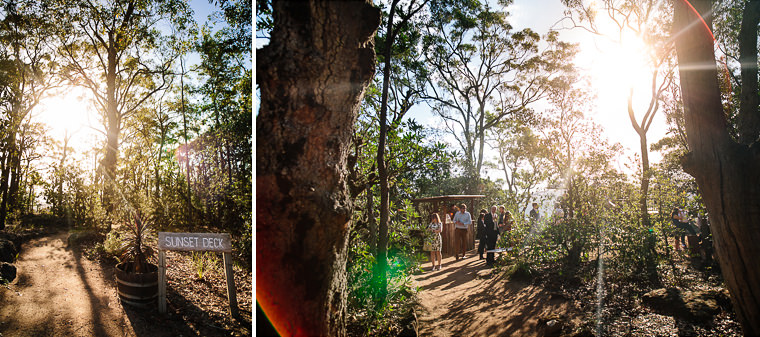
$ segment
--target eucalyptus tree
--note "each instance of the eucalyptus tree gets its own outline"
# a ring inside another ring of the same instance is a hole
[[[18,139],[22,122],[49,91],[59,85],[60,81],[56,74],[60,70],[54,47],[49,38],[55,24],[49,22],[43,5],[38,0],[19,3],[12,1],[4,1],[1,8],[3,16],[0,25],[0,76],[4,80],[0,84],[0,110],[7,116],[6,125],[2,138],[2,172],[0,176],[0,192],[2,199],[0,206],[0,229],[4,228],[6,217],[9,210],[13,211],[17,203],[19,184],[21,180],[21,155],[24,150],[20,146]]]
[[[483,164],[483,152],[487,135],[490,130],[505,119],[529,113],[528,105],[545,97],[550,77],[567,69],[575,53],[574,46],[558,41],[556,32],[549,33],[545,38],[546,49],[539,51],[540,36],[529,29],[514,31],[508,20],[508,13],[471,1],[458,1],[450,3],[438,3],[431,7],[431,19],[427,26],[423,50],[431,73],[425,98],[433,111],[445,121],[446,131],[453,136],[462,152],[461,164],[467,177],[476,182]],[[470,189],[476,188],[472,183]]]
[[[411,0],[405,4],[397,0],[392,0],[386,20],[385,30],[381,31],[382,37],[377,46],[383,49],[379,61],[382,62],[382,86],[380,100],[380,110],[378,116],[379,128],[377,152],[377,164],[380,194],[380,212],[377,255],[374,275],[378,285],[378,302],[384,301],[387,293],[387,254],[390,193],[389,174],[386,159],[386,142],[389,132],[394,132],[404,116],[420,97],[420,86],[403,84],[410,79],[402,77],[394,79],[402,84],[394,84],[394,115],[389,128],[388,122],[389,96],[391,77],[391,69],[393,65],[394,49],[408,53],[416,54],[416,47],[419,34],[415,29],[408,29],[409,22],[420,10],[424,8],[428,0]],[[415,57],[407,55],[409,59]],[[411,83],[415,81],[412,77]]]
[[[760,115],[748,114],[741,113],[759,105],[760,96],[756,95],[758,84],[756,68],[751,66],[756,63],[758,55],[757,45],[753,44],[760,19],[760,4],[756,1],[723,1],[714,3],[713,8],[715,19],[713,33],[721,51],[717,56],[724,69],[719,72],[724,98],[727,104],[726,108],[729,122],[728,126],[731,136],[743,143],[748,144],[757,138],[759,134],[751,126],[759,123]]]
[[[44,156],[39,148],[47,148],[50,138],[45,131],[45,125],[39,122],[33,122],[28,118],[22,123],[19,135],[19,140],[21,174],[19,174],[23,179],[19,184],[19,207],[16,209],[21,211],[21,214],[30,214],[33,210],[33,206],[37,204],[35,193],[35,186],[41,185],[42,179],[37,165],[32,165]]]
[[[756,258],[760,252],[760,195],[760,140],[760,121],[757,102],[758,34],[757,26],[760,13],[760,1],[741,1],[741,26],[737,35],[742,84],[739,109],[735,119],[727,120],[715,54],[714,35],[712,31],[712,1],[697,0],[688,2],[674,1],[674,35],[684,110],[686,135],[689,152],[682,159],[684,171],[695,177],[709,214],[716,251],[724,279],[745,335],[760,335],[760,261]],[[738,137],[733,138],[731,132],[734,128],[739,131]]]
[[[583,251],[587,248],[591,237],[599,233],[598,213],[603,201],[600,191],[623,180],[611,164],[613,158],[621,153],[620,144],[610,144],[601,134],[599,126],[590,119],[587,113],[592,111],[592,96],[584,85],[573,76],[564,76],[557,79],[548,97],[549,107],[540,117],[540,125],[542,156],[548,160],[548,184],[562,194],[559,199],[565,212],[567,231],[572,233],[561,244],[566,252],[567,261],[572,265],[578,264]]]
[[[666,90],[673,81],[674,70],[673,49],[668,30],[671,24],[668,14],[672,9],[668,2],[661,1],[619,0],[607,0],[591,3],[562,0],[569,10],[566,18],[572,22],[574,28],[581,28],[601,38],[610,39],[619,46],[633,43],[632,39],[640,39],[647,46],[636,51],[643,54],[642,57],[649,68],[650,86],[643,97],[648,98],[646,108],[637,112],[634,106],[634,84],[630,85],[627,102],[627,112],[632,126],[639,138],[641,159],[641,192],[639,203],[641,219],[646,226],[650,223],[647,202],[650,176],[649,147],[647,134],[657,113]],[[613,31],[602,29],[599,21],[610,20]],[[599,19],[598,12],[606,13],[606,17]],[[634,79],[620,79],[624,81],[631,81]],[[625,67],[630,65],[620,64]]]
[[[662,101],[662,108],[663,114],[666,120],[667,128],[666,135],[661,139],[650,146],[650,150],[661,152],[663,159],[659,165],[655,165],[656,169],[653,170],[653,174],[657,174],[658,169],[661,175],[664,171],[667,175],[682,175],[689,176],[683,170],[681,166],[680,158],[688,152],[688,144],[686,136],[685,122],[684,115],[680,84],[677,77],[675,81],[669,84]],[[691,183],[696,186],[696,183],[691,178]],[[698,193],[696,187],[692,190]],[[677,180],[686,179],[678,177]]]
[[[576,178],[583,176],[590,180],[608,173],[612,169],[611,160],[615,155],[619,155],[622,148],[619,144],[610,144],[601,133],[600,126],[593,121],[588,114],[594,109],[593,102],[593,95],[585,84],[574,75],[570,74],[556,79],[553,87],[548,96],[549,107],[541,116],[539,120],[540,127],[542,155],[550,163],[549,167],[550,175],[549,184],[563,190],[566,197],[565,210],[571,218],[583,202],[575,196]]]
[[[498,150],[498,167],[503,171],[507,188],[507,196],[510,204],[518,210],[522,208],[523,213],[528,209],[533,189],[548,178],[549,171],[544,167],[548,164],[546,154],[542,147],[540,135],[531,129],[535,126],[523,120],[512,119],[495,126],[489,138],[492,147]]]
[[[202,62],[195,68],[202,81],[196,92],[200,94],[198,108],[199,112],[211,121],[203,135],[209,139],[209,146],[213,148],[214,166],[211,182],[215,187],[214,196],[207,201],[206,215],[213,215],[217,209],[222,212],[208,220],[224,224],[231,230],[237,230],[242,221],[241,216],[250,212],[250,207],[246,207],[246,202],[236,204],[234,200],[238,196],[250,195],[251,172],[252,124],[252,102],[250,86],[252,73],[250,59],[252,49],[238,49],[226,31],[211,32],[210,27],[203,27],[196,49],[200,54]],[[250,199],[242,196],[241,200]]]
[[[172,73],[172,66],[178,55],[177,51],[167,47],[167,43],[174,35],[163,33],[158,29],[159,25],[171,26],[176,30],[189,29],[192,24],[192,12],[187,2],[178,0],[164,1],[132,0],[85,1],[63,0],[52,6],[54,12],[50,15],[59,18],[57,36],[61,45],[60,52],[65,59],[65,65],[68,71],[67,79],[74,84],[84,86],[92,92],[95,108],[102,114],[106,138],[103,158],[100,167],[104,186],[103,203],[108,212],[112,212],[118,202],[116,195],[117,167],[121,133],[125,120],[131,117],[149,98],[168,87]]]
[[[350,142],[362,96],[375,71],[374,35],[381,20],[381,12],[366,1],[328,2],[322,1],[300,2],[274,1],[272,8],[274,26],[269,44],[257,51],[257,81],[261,94],[261,106],[256,119],[257,253],[257,300],[278,331],[286,335],[316,335],[345,336],[347,240],[350,228],[353,200],[350,196],[346,177]]]

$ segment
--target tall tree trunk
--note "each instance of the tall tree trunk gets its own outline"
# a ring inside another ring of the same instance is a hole
[[[643,128],[639,134],[640,140],[640,148],[642,156],[642,171],[640,192],[641,194],[639,202],[640,203],[641,223],[643,227],[649,229],[651,226],[651,221],[648,210],[648,197],[651,174],[648,153],[648,143],[645,130]],[[650,280],[656,284],[660,284],[660,278],[657,269],[657,262],[655,258],[657,253],[656,248],[656,238],[650,232],[645,232],[649,235],[645,241],[644,246],[646,252],[645,257],[646,271]]]
[[[1,206],[3,205],[7,199],[9,171],[9,151],[6,150],[5,154],[0,160],[2,165],[2,169],[0,173],[0,197],[2,197],[2,201],[0,201],[0,230],[5,229],[5,217],[6,219],[5,208]]]
[[[485,102],[480,102],[480,113],[481,117],[479,121],[479,128],[481,131],[478,137],[478,156],[476,159],[476,163],[474,173],[474,184],[471,186],[481,186],[480,177],[483,161],[483,156],[485,141]],[[479,187],[478,189],[470,191],[470,194],[478,194],[482,192]]]
[[[181,98],[181,110],[183,122],[183,131],[185,154],[186,182],[187,186],[186,205],[189,217],[193,218],[192,197],[190,174],[190,149],[188,144],[189,142],[186,110],[184,94],[185,90],[184,83],[185,68],[184,67],[184,58],[180,58],[181,73],[180,80],[181,92],[180,90]]]
[[[68,143],[71,136],[65,131],[64,138],[63,151],[61,159],[59,164],[57,182],[57,194],[58,206],[57,204],[58,212],[57,216],[62,216],[66,214],[66,207],[64,204],[65,197],[64,199],[63,185],[65,174],[65,162],[67,155]]]
[[[233,163],[231,151],[231,145],[228,137],[224,136],[225,142],[227,175],[227,178],[228,188],[231,189],[233,185]]]
[[[369,240],[370,252],[373,254],[377,254],[377,222],[374,216],[374,198],[372,190],[372,184],[370,183],[365,191],[367,200],[366,203],[367,218],[369,230]]]
[[[8,207],[10,212],[14,212],[18,209],[21,197],[19,194],[19,186],[24,175],[24,171],[22,168],[21,158],[24,151],[24,146],[27,142],[25,140],[27,136],[26,133],[26,129],[20,126],[18,127],[19,133],[18,139],[14,148],[14,154],[12,157],[12,169],[11,173],[12,177],[9,189],[10,198]],[[27,113],[22,113],[21,120],[18,121],[20,124]]]
[[[381,94],[381,106],[379,114],[379,129],[377,153],[376,159],[378,170],[378,176],[380,188],[380,213],[376,262],[374,268],[375,299],[376,303],[381,303],[385,301],[387,293],[387,251],[389,216],[389,180],[385,156],[385,152],[388,129],[387,121],[388,99],[388,93],[390,82],[390,73],[393,39],[394,41],[393,23],[396,7],[399,1],[393,0],[389,14],[386,31],[384,59],[382,93]]]
[[[721,101],[712,35],[708,29],[712,26],[709,14],[697,15],[685,0],[676,0],[674,11],[674,31],[684,105],[687,139],[690,152],[683,159],[684,170],[694,176],[709,212],[716,251],[723,275],[745,335],[749,336],[760,335],[760,258],[760,208],[760,174],[760,147],[756,141],[751,147],[738,144],[731,140],[726,128],[727,124]],[[706,0],[690,1],[699,13],[711,13],[711,2]]]
[[[9,192],[8,211],[13,212],[17,209],[19,201],[19,193],[18,193],[20,181],[22,175],[21,164],[21,148],[20,144],[16,144],[14,152],[11,158],[11,179],[9,188]]]
[[[120,129],[120,116],[118,112],[115,90],[116,90],[116,84],[117,50],[115,44],[116,42],[111,31],[108,35],[109,39],[107,54],[106,93],[106,109],[107,137],[105,153],[103,162],[104,176],[104,188],[103,205],[109,215],[115,210],[116,198],[115,192],[116,184],[116,171]],[[110,221],[107,228],[110,232]]]
[[[257,170],[257,245],[257,300],[281,335],[310,335],[345,336],[346,274],[347,244],[352,208],[347,182],[347,159],[354,125],[363,92],[374,74],[375,59],[373,37],[380,22],[380,11],[367,2],[295,1],[273,1],[274,27],[269,45],[258,51],[257,78],[261,94],[261,105],[256,122]]]
[[[641,217],[643,226],[649,227],[650,223],[650,217],[649,217],[647,200],[650,180],[650,168],[648,154],[648,147],[646,133],[644,132],[639,133],[640,141],[640,148],[642,157],[642,170],[641,185],[640,189],[641,195],[639,200]]]
[[[155,166],[155,197],[157,201],[160,200],[161,195],[160,190],[161,186],[160,167],[160,162],[161,164],[163,150],[166,137],[166,131],[163,125],[161,125],[160,145]]]
[[[4,163],[2,170],[2,176],[0,179],[0,192],[2,195],[2,201],[0,201],[0,229],[5,227],[8,211],[9,199],[12,198],[9,187],[9,183],[11,178],[11,172],[13,168],[15,152],[16,152],[16,123],[13,122],[15,118],[11,118],[11,127],[7,134],[6,153]]]

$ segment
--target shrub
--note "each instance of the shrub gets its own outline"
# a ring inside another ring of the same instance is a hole
[[[117,231],[112,231],[107,234],[105,239],[102,244],[103,251],[108,255],[114,257],[119,257],[123,254],[122,239]]]

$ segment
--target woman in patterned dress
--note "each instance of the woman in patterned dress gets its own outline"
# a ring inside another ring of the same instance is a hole
[[[432,213],[431,216],[431,222],[428,226],[428,232],[426,238],[431,247],[430,256],[432,266],[432,270],[440,270],[442,257],[441,253],[442,241],[441,233],[442,229],[442,224],[439,217],[438,213]],[[437,260],[437,268],[436,265],[436,258]]]

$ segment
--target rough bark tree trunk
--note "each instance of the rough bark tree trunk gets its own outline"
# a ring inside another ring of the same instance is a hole
[[[750,146],[737,144],[730,138],[721,100],[714,51],[710,15],[702,14],[700,19],[694,9],[700,13],[711,13],[711,2],[707,0],[691,1],[693,8],[684,0],[676,0],[674,11],[674,31],[681,83],[682,97],[684,105],[687,139],[690,151],[683,159],[684,170],[694,176],[709,212],[716,251],[723,275],[745,335],[760,335],[760,258],[760,244],[760,204],[758,200],[760,194],[760,147],[757,142]]]
[[[363,92],[374,74],[375,64],[373,37],[380,22],[380,11],[367,2],[273,1],[274,27],[269,45],[258,51],[257,78],[261,94],[261,105],[256,123],[257,131],[257,300],[281,335],[318,335],[345,336],[346,277],[345,269],[352,203],[346,180],[349,145]]]
[[[9,165],[9,156],[7,152],[0,160],[1,165],[2,163],[2,169],[0,175],[0,196],[4,202],[7,198],[8,185]],[[3,202],[0,200],[0,230],[2,230],[6,227],[5,224],[5,217],[4,210],[1,206]]]
[[[13,154],[11,158],[11,179],[9,189],[8,212],[13,212],[17,210],[19,202],[19,186],[21,178],[22,173],[21,166],[21,143],[17,143]]]
[[[11,176],[11,172],[13,167],[16,148],[16,132],[15,127],[16,123],[11,122],[11,129],[9,132],[6,147],[6,154],[4,164],[2,168],[2,178],[0,178],[0,192],[2,195],[2,201],[0,201],[0,229],[4,228],[7,219],[9,199],[12,198],[9,188]]]

